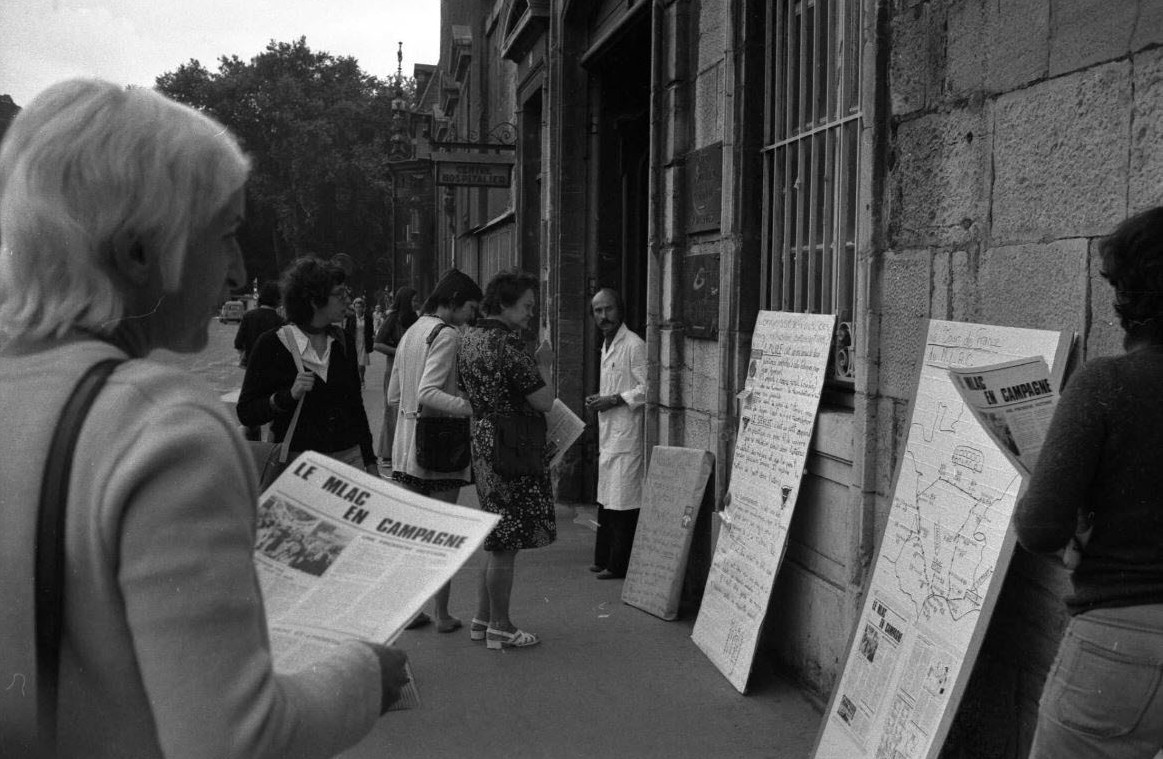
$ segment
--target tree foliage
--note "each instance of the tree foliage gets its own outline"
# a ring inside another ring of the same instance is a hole
[[[247,202],[248,220],[241,234],[249,277],[272,278],[295,256],[312,253],[327,257],[345,252],[357,263],[352,283],[361,288],[372,288],[370,263],[391,248],[390,210],[391,180],[387,161],[393,85],[364,73],[355,59],[311,51],[303,37],[291,43],[271,41],[263,52],[246,62],[234,56],[220,58],[217,72],[209,71],[196,59],[156,78],[156,88],[167,96],[211,114],[234,132],[251,158],[253,163]]]

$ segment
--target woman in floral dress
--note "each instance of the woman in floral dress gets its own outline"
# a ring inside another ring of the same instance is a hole
[[[547,450],[540,473],[508,478],[495,471],[494,420],[495,415],[542,415],[552,407],[554,399],[550,370],[554,357],[547,347],[531,355],[520,338],[519,331],[528,327],[533,315],[538,283],[534,275],[508,270],[495,276],[487,285],[482,305],[486,316],[463,337],[458,358],[460,382],[473,408],[472,435],[473,467],[481,508],[502,518],[483,545],[489,557],[480,577],[477,618],[473,618],[469,633],[474,640],[486,639],[489,649],[524,647],[539,643],[538,636],[518,629],[508,616],[517,550],[547,546],[556,539],[554,500],[547,467],[549,459]]]

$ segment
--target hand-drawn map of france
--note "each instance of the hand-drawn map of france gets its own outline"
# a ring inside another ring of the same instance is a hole
[[[834,691],[817,746],[816,759],[915,759],[938,755],[982,641],[1013,550],[1014,538],[1010,523],[1021,477],[963,404],[946,371],[951,367],[971,367],[1031,356],[1044,356],[1056,387],[1060,382],[1070,342],[1062,333],[931,320],[907,435],[884,536],[843,672]]]

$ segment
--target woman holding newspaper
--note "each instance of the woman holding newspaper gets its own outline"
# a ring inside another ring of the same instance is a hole
[[[473,640],[486,640],[487,648],[496,650],[532,646],[539,642],[539,636],[517,628],[509,616],[516,554],[519,550],[547,546],[556,539],[555,507],[547,466],[549,451],[534,450],[532,472],[520,474],[502,472],[498,426],[515,419],[540,422],[554,404],[551,375],[553,355],[546,345],[533,357],[522,342],[519,331],[531,325],[539,283],[533,274],[504,270],[487,284],[483,305],[486,316],[464,338],[459,359],[461,382],[471,402],[473,413],[472,450],[474,471],[481,508],[502,518],[483,544],[488,556],[480,577],[477,615],[471,622],[470,634]]]
[[[248,160],[222,125],[147,88],[124,88],[92,79],[61,82],[40,93],[13,121],[0,148],[0,317],[7,337],[0,353],[0,413],[8,432],[0,466],[4,505],[0,512],[0,594],[6,609],[0,625],[0,669],[7,679],[0,691],[0,757],[328,757],[361,740],[406,682],[402,652],[355,641],[340,646],[316,668],[289,675],[273,673],[265,613],[254,565],[256,478],[244,441],[212,389],[199,380],[144,358],[155,348],[191,353],[206,347],[210,311],[246,278],[235,234],[243,212]],[[98,389],[83,414],[65,417],[61,411],[90,386]],[[49,450],[54,435],[76,446]],[[46,515],[47,528],[38,529],[38,513]]]
[[[1130,218],[1100,243],[1102,273],[1115,289],[1115,308],[1125,333],[1125,355],[1093,359],[1075,373],[1061,397],[1028,487],[1014,514],[1018,537],[1027,550],[1050,554],[1068,546],[1082,522],[1091,528],[1072,578],[1073,592],[1065,601],[1072,616],[1042,696],[1030,757],[1153,757],[1163,746],[1163,394],[1159,380],[1163,377],[1163,210],[1160,206]]]

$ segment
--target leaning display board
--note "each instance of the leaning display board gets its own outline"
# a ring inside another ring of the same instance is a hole
[[[739,691],[744,693],[775,578],[783,557],[790,520],[797,499],[820,398],[834,325],[834,316],[763,311],[758,315],[745,387],[729,488],[730,505],[723,513],[723,527],[718,540],[692,639]]]
[[[1030,356],[1043,356],[1050,367],[1055,387],[1060,385],[1070,343],[1061,333],[931,320],[886,530],[843,671],[823,721],[814,757],[830,759],[935,757],[939,753],[970,674],[1013,551],[1015,538],[1009,526],[1021,478],[964,405],[947,372],[950,367],[970,367]]]
[[[677,617],[682,587],[694,529],[712,468],[713,456],[706,450],[677,447],[654,446],[650,460],[649,470],[644,484],[641,510],[622,596],[624,602],[666,620],[672,620]]]

